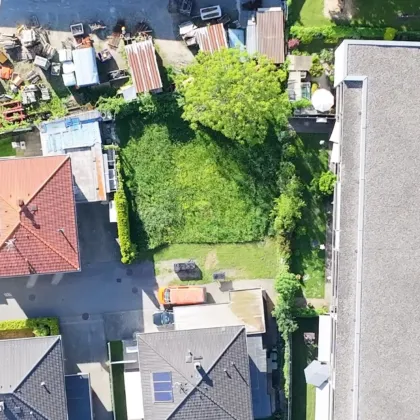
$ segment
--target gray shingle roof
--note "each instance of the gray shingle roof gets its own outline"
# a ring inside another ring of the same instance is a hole
[[[165,419],[178,420],[225,419],[246,420],[253,419],[248,355],[247,351],[246,332],[243,326],[211,328],[193,330],[184,330],[142,334],[138,335],[139,360],[142,383],[145,420]],[[172,376],[173,402],[154,403],[152,378],[152,372],[170,372]],[[199,362],[202,367],[199,372],[194,364]]]
[[[61,337],[42,337],[26,339],[6,340],[0,340],[0,402],[4,403],[5,409],[0,414],[0,420],[7,420],[15,416],[20,419],[35,419],[31,413],[37,414],[36,418],[46,420],[67,420],[67,410],[64,381],[64,372]]]

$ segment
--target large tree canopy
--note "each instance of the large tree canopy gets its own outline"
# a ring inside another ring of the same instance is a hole
[[[287,96],[281,89],[281,82],[285,81],[286,73],[282,70],[277,70],[273,63],[263,56],[251,57],[237,49],[223,49],[213,54],[199,52],[197,56],[195,62],[188,66],[182,74],[177,78],[177,87],[183,96],[185,100],[183,118],[194,125],[200,124],[220,132],[228,138],[242,142],[255,143],[263,142],[267,134],[270,124],[279,127],[285,125],[290,111],[290,106]]]

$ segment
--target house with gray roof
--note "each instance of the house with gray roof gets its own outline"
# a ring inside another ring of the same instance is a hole
[[[68,420],[62,348],[61,337],[57,336],[46,337],[4,340],[0,340],[0,420],[8,420],[16,418],[23,419]]]
[[[329,420],[411,420],[420,418],[420,354],[419,350],[420,320],[418,313],[420,290],[419,274],[420,190],[419,186],[420,140],[419,110],[420,106],[420,88],[415,77],[420,67],[420,42],[344,40],[335,53],[336,123],[333,133],[337,151],[336,167],[338,178],[334,199],[332,271],[332,352],[331,391]]]
[[[253,419],[249,362],[245,326],[230,326],[189,330],[174,330],[162,332],[137,334],[137,342],[144,415],[144,420],[217,420],[248,420]]]
[[[0,340],[0,420],[20,419],[37,420],[92,420],[91,410],[85,410],[83,416],[68,416],[68,402],[66,394],[66,380],[64,372],[62,341],[60,336],[41,337],[4,340]],[[89,385],[88,394],[81,395],[76,403],[70,401],[70,405],[87,406],[90,402],[90,383]]]

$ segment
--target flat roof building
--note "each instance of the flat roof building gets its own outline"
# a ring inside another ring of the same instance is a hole
[[[420,43],[409,42],[363,41],[346,40],[337,49],[335,55],[336,115],[337,119],[334,142],[339,145],[337,163],[338,182],[334,196],[335,209],[333,221],[333,310],[332,387],[330,420],[411,420],[420,418],[420,377],[417,373],[420,365],[420,320],[418,313],[420,286],[418,278],[420,263],[419,241],[420,231],[419,146],[420,128],[418,112],[420,108],[420,89],[414,77],[420,67]]]
[[[76,202],[88,202],[107,201],[107,193],[113,189],[110,182],[113,178],[108,167],[108,157],[102,150],[102,142],[100,126],[101,115],[98,111],[94,110],[67,117],[49,122],[42,122],[40,128],[40,133],[43,156],[59,155],[65,154],[71,157],[72,168]]]

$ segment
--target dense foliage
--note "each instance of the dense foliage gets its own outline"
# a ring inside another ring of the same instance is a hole
[[[120,163],[118,160],[117,167],[118,177],[119,183],[119,187],[114,196],[114,200],[117,214],[117,224],[119,245],[120,245],[121,260],[125,265],[133,262],[137,256],[136,246],[131,241],[130,231],[129,208],[124,188],[123,179],[121,175]]]
[[[322,173],[319,179],[318,183],[319,191],[324,195],[332,195],[334,191],[335,184],[337,180],[337,179],[336,175],[332,172],[331,171],[327,171]]]
[[[275,200],[275,206],[273,212],[274,218],[274,229],[276,233],[285,236],[291,235],[295,229],[297,221],[301,218],[301,209],[305,204],[302,198],[302,187],[300,182],[294,174],[285,187],[279,198]]]
[[[276,184],[278,164],[281,156],[281,148],[276,136],[272,136],[264,145],[246,146],[231,141],[211,131],[200,130],[192,131],[179,117],[180,111],[176,103],[169,104],[165,99],[160,98],[157,103],[158,111],[143,117],[145,122],[134,128],[129,134],[130,139],[122,149],[122,160],[126,177],[126,185],[133,199],[136,215],[135,226],[141,226],[144,246],[153,249],[163,244],[178,243],[191,243],[244,242],[263,239],[269,226],[273,200],[280,193]]]
[[[312,77],[320,77],[324,72],[324,68],[322,64],[321,63],[319,56],[315,54],[312,58],[312,65],[309,72]]]
[[[270,126],[283,127],[287,124],[287,118],[290,113],[290,107],[287,95],[281,90],[281,84],[286,78],[286,71],[278,70],[270,60],[263,56],[252,58],[238,49],[223,49],[213,54],[199,53],[195,60],[177,79],[177,88],[184,98],[183,118],[191,123],[192,127],[196,128],[200,125],[210,128],[221,133],[228,138],[244,143],[256,144],[264,141],[268,133]]]
[[[34,318],[30,319],[18,320],[0,321],[0,331],[10,331],[27,330],[31,330],[35,336],[42,336],[59,335],[59,324],[57,318]]]

